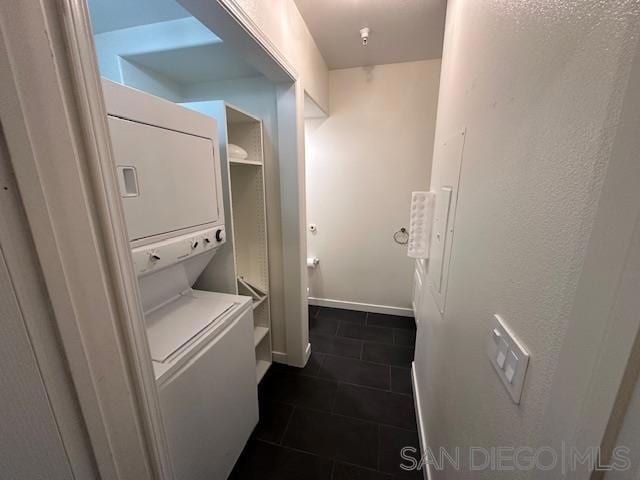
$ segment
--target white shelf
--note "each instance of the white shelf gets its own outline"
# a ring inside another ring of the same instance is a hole
[[[267,235],[264,190],[264,168],[231,163],[230,169],[232,213],[233,218],[235,254],[237,275],[243,278],[245,282],[263,292],[267,292],[269,284]]]
[[[255,161],[246,159],[241,159],[230,157],[229,156],[229,161],[231,164],[246,165],[259,166],[263,166],[263,163],[259,161]]]
[[[261,326],[258,326],[254,327],[254,346],[257,346],[266,336],[269,332],[269,328]]]
[[[264,303],[267,299],[268,298],[266,295],[257,300],[254,299],[253,304],[253,308],[254,310]]]
[[[271,362],[270,362],[263,360],[259,360],[256,364],[256,371],[257,383],[261,383],[260,382],[264,376],[271,365]]]
[[[222,101],[189,103],[190,107],[214,117],[218,120],[222,177],[230,180],[222,185],[227,225],[227,242],[218,252],[199,280],[199,287],[252,297],[253,302],[254,338],[257,378],[259,383],[271,364],[272,356],[269,286],[269,265],[265,189],[265,166],[262,121],[256,117]],[[247,158],[242,159],[229,155],[228,144],[234,144],[247,151]]]

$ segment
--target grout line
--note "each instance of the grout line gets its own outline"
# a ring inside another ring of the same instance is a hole
[[[284,429],[279,442],[278,444],[281,445],[283,441],[291,423],[292,419],[297,407],[296,405],[293,405],[293,407],[286,424],[285,429]]]
[[[323,378],[319,376],[319,374],[322,370],[326,359],[327,354],[319,354],[322,355],[322,356],[319,361],[318,370],[315,376],[313,377],[320,379],[322,379]]]
[[[371,364],[406,369],[410,370],[411,368],[410,364],[405,366],[373,361],[369,360],[364,360],[361,358],[350,357],[346,356],[329,353],[317,351],[315,352],[324,356],[329,356],[349,360],[360,361]],[[361,351],[360,355],[362,354],[362,350],[365,342],[362,342]],[[307,375],[306,373],[301,375]]]
[[[415,433],[417,432],[417,425],[415,430],[410,429],[396,425],[352,416],[339,413],[331,412],[307,406],[293,404],[286,402],[279,402],[293,407],[297,410],[307,410],[313,412],[334,416],[372,425],[376,425],[384,427],[393,428],[406,432]],[[260,440],[268,443],[272,443],[275,445],[281,445],[264,440]],[[292,448],[282,444],[281,446]],[[288,430],[289,425],[288,423],[287,428]]]
[[[336,464],[339,460],[340,463],[360,469],[369,472],[379,473],[394,480],[395,480],[396,477],[392,476],[394,475],[389,473],[378,469],[379,468],[373,468],[366,466],[361,465],[351,462],[340,459],[336,460]]]
[[[276,444],[270,441],[260,439],[256,439],[255,442],[260,442],[271,445],[281,448],[285,450],[295,451],[295,452],[307,454],[312,456],[329,460],[333,460],[333,457],[329,457],[313,452],[294,447],[287,445]]]
[[[409,393],[398,392],[391,390],[391,370],[394,366],[386,364],[382,364],[344,357],[328,354],[320,354],[324,357],[321,361],[321,365],[319,368],[319,373],[327,357],[331,357],[363,362],[363,363],[381,367],[386,367],[388,372],[389,380],[389,388],[385,389],[373,386],[361,384],[340,379],[328,377],[324,377],[317,374],[310,374],[297,372],[289,374],[285,373],[284,375],[299,376],[316,379],[325,382],[334,382],[337,384],[342,384],[352,386],[367,388],[379,391],[413,398],[413,395]],[[270,400],[268,401],[279,403],[287,403],[280,400]],[[399,367],[394,368],[403,368],[406,370],[410,370],[409,368]]]
[[[368,340],[360,338],[350,337],[340,335],[336,335],[338,338],[352,340],[360,341],[366,343],[377,345],[381,345],[395,347],[397,346],[403,348],[412,348],[410,347],[406,347],[401,345],[397,345],[393,343],[393,339],[391,342],[392,343],[373,340]]]
[[[401,348],[411,349],[413,347],[410,346],[399,344],[395,342],[395,335],[393,331],[397,329],[386,327],[364,327],[362,328],[382,329],[391,331],[391,341],[386,341],[372,340],[354,337],[351,337],[340,334],[340,327],[344,321],[340,321],[337,329],[336,330],[335,334],[322,333],[314,333],[315,336],[322,335],[329,337],[333,336],[342,339],[355,340],[378,345],[383,345]],[[310,333],[310,337],[312,336]]]
[[[361,465],[341,459],[339,459],[334,456],[326,456],[310,451],[287,445],[283,445],[277,444],[271,441],[260,439],[255,439],[254,441],[274,446],[282,449],[307,455],[322,459],[328,460],[332,462],[331,479],[333,479],[335,474],[335,467],[338,462],[370,472],[380,473],[387,476],[391,476],[392,474],[383,471],[378,468],[372,468],[367,466]]]
[[[380,426],[378,423],[377,430],[377,443],[376,468],[379,472],[380,471],[380,467],[381,443],[381,435]]]
[[[332,404],[330,412],[330,414],[334,414],[335,409],[337,401],[338,395],[338,391],[340,387],[340,381],[338,381],[336,387]]]
[[[391,390],[387,390],[376,387],[349,382],[340,380],[339,383],[342,383],[344,385],[363,388],[374,390],[381,392],[387,393],[391,393],[395,395],[398,395],[406,397],[413,398],[414,397],[410,394],[405,393],[397,392]]]
[[[288,450],[304,454],[323,459],[329,460],[333,463],[331,474],[332,479],[336,468],[335,467],[338,462],[364,470],[383,474],[387,476],[393,475],[378,469],[362,465],[361,465],[341,459],[339,459],[334,456],[326,456],[310,451],[287,445],[277,445],[272,442],[264,440],[256,439],[255,442],[260,442],[279,447],[285,450]]]
[[[325,357],[332,357],[341,359],[361,362],[367,364],[379,366],[384,366],[395,367],[397,366],[386,363],[375,362],[368,360],[361,360],[357,358],[352,357],[348,357],[329,353],[325,353],[317,352]],[[410,370],[409,366],[405,367],[396,367],[399,368],[404,368]]]

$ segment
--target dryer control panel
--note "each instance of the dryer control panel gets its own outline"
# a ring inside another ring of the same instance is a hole
[[[183,235],[133,249],[132,254],[137,276],[141,276],[170,266],[185,260],[189,257],[204,253],[220,247],[226,241],[225,226],[219,226]]]

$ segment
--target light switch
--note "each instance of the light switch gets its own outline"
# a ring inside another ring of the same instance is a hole
[[[509,351],[506,361],[505,372],[505,376],[510,385],[512,384],[514,379],[517,367],[518,361],[518,357],[513,351]]]
[[[494,369],[513,400],[516,404],[520,403],[527,369],[529,361],[529,353],[523,345],[509,328],[504,320],[497,315],[493,316],[490,333],[487,336],[486,353]]]
[[[492,331],[492,333],[493,339],[497,346],[501,338],[501,334],[499,329],[495,328]]]
[[[509,345],[502,336],[499,339],[498,348],[496,358],[496,362],[500,368],[504,368],[505,363],[507,355],[509,349]]]

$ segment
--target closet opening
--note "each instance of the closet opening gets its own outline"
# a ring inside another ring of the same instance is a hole
[[[130,325],[131,345],[143,385],[144,397],[160,469],[173,479],[226,478],[258,420],[257,388],[274,361],[302,366],[310,355],[305,323],[306,299],[297,293],[305,288],[302,238],[296,238],[299,227],[300,196],[288,193],[297,190],[301,151],[298,141],[299,86],[294,74],[252,36],[219,3],[190,0],[87,0],[97,61],[105,104],[118,192],[126,226],[141,312],[140,324]],[[211,445],[225,445],[212,452]],[[297,268],[299,275],[286,275]]]

